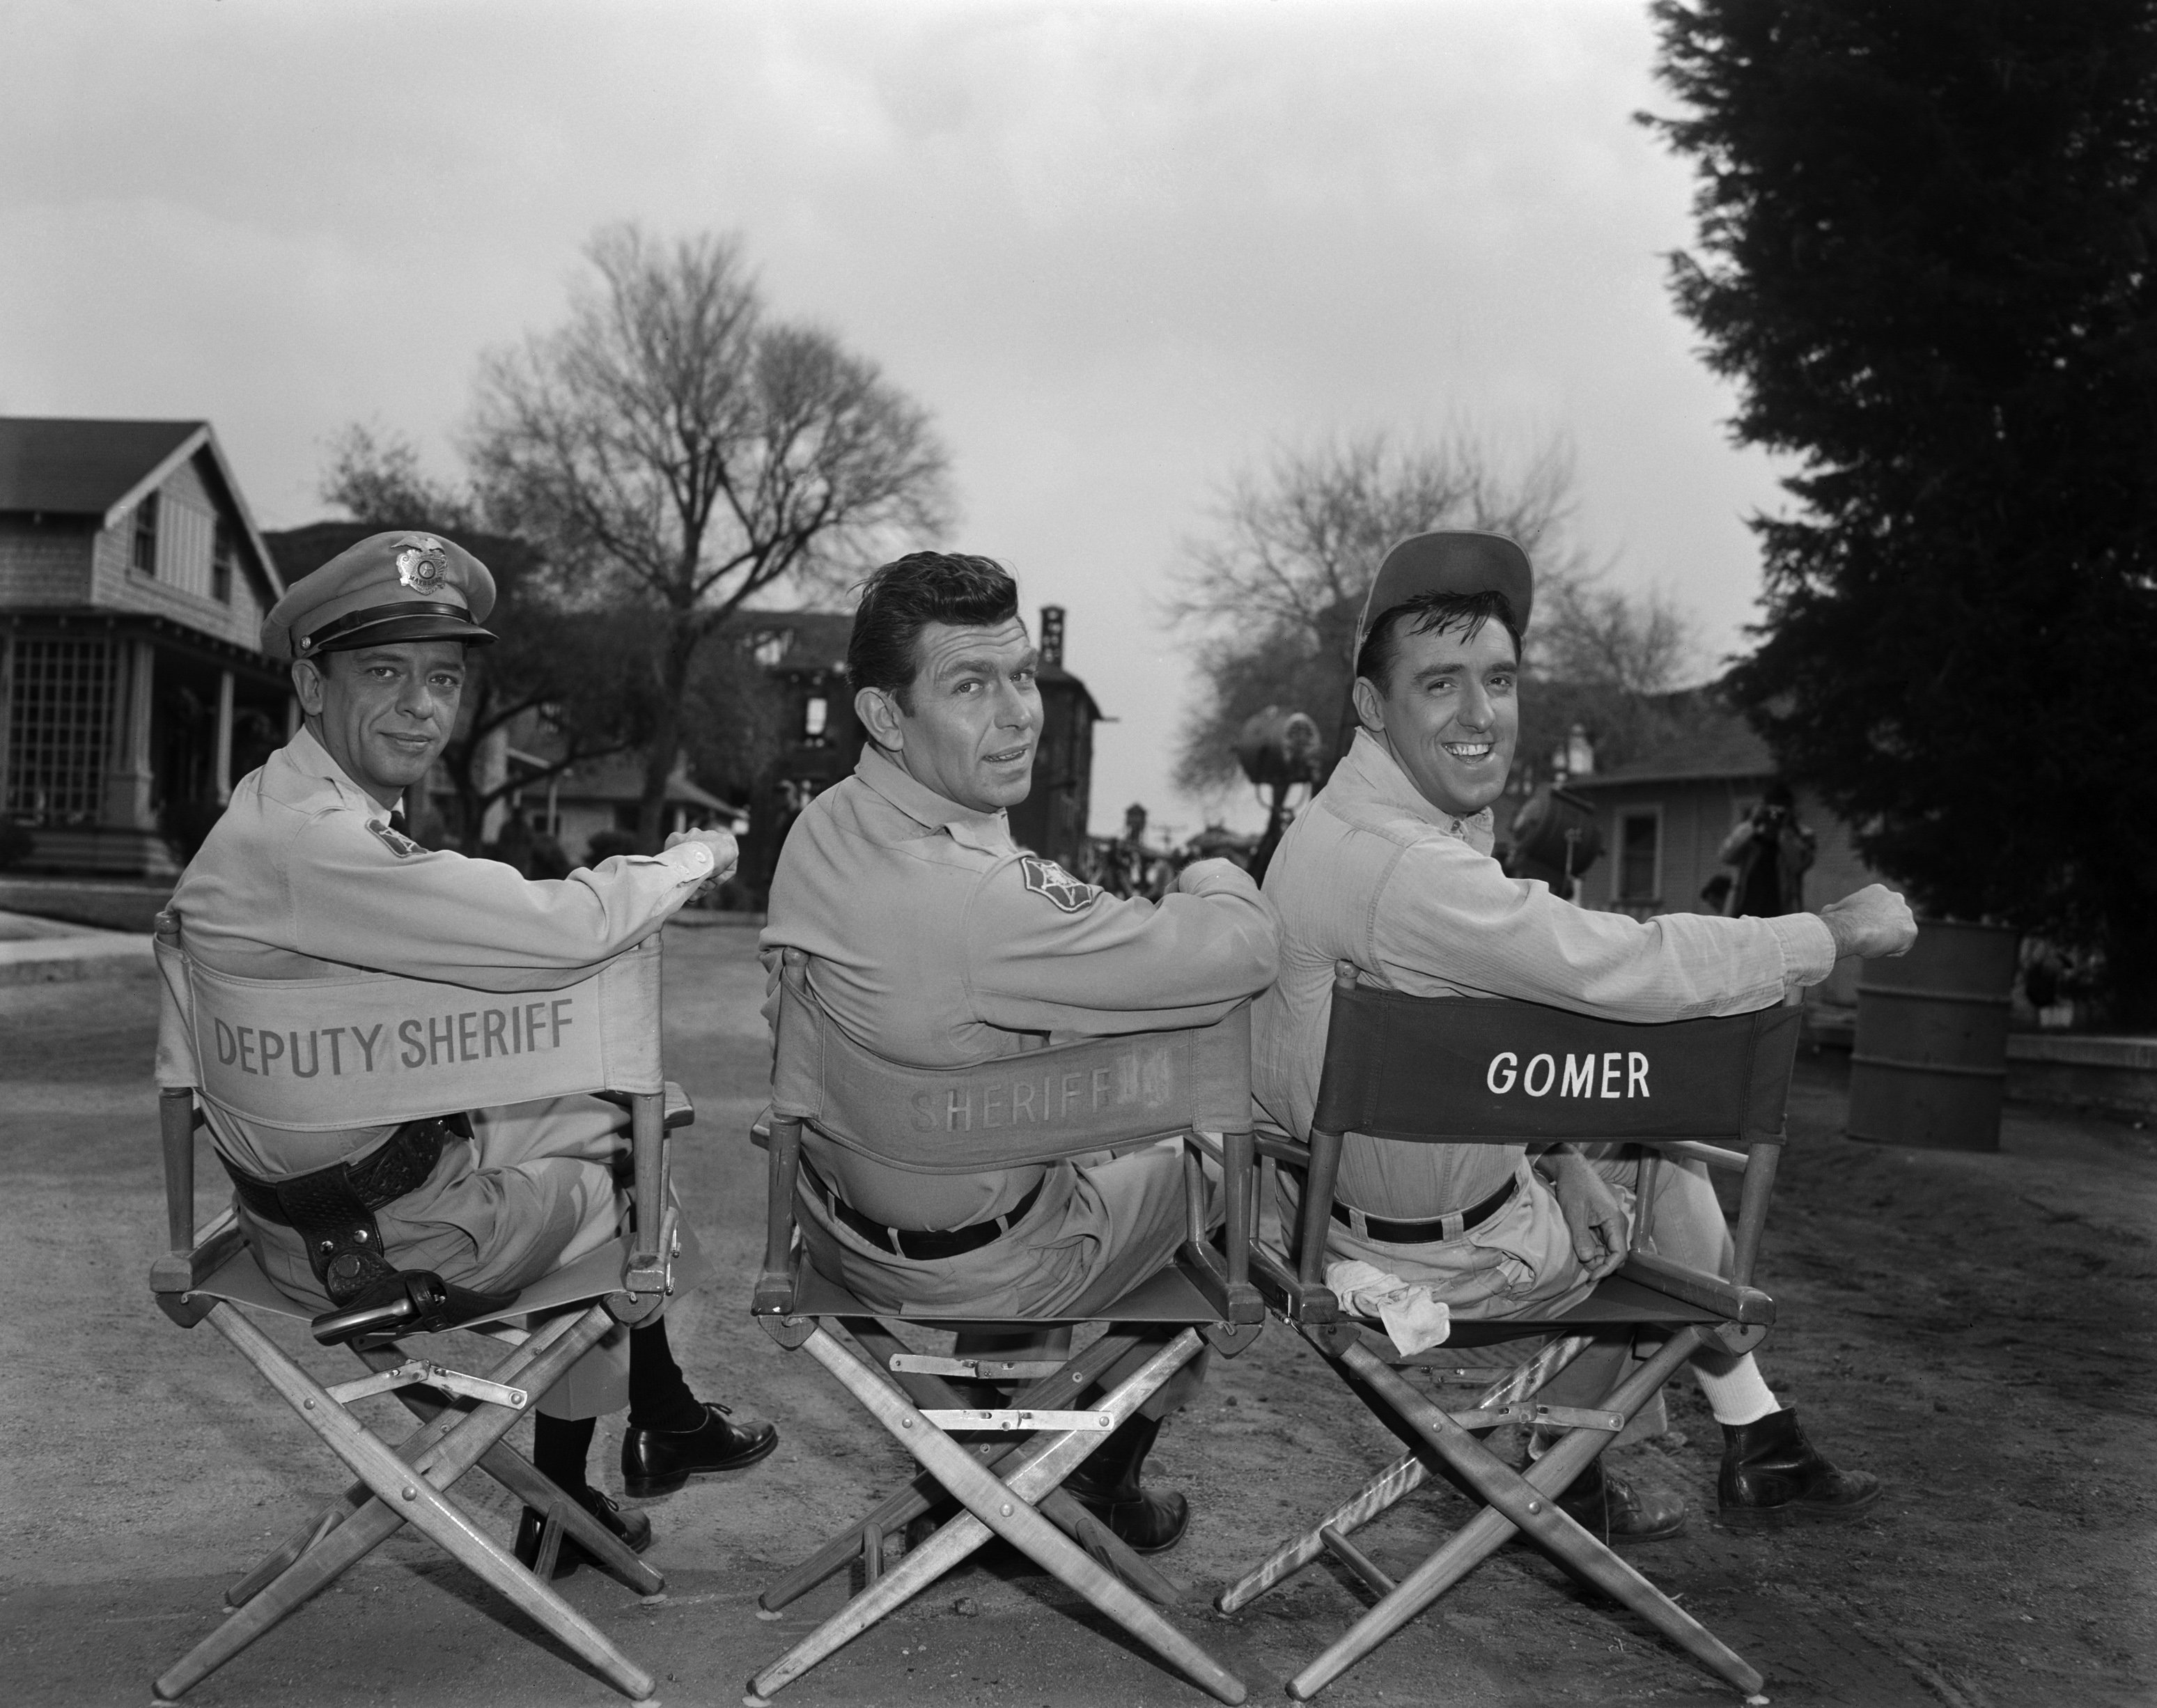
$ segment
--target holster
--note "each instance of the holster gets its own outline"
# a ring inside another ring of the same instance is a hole
[[[376,1150],[358,1162],[345,1160],[301,1175],[273,1181],[249,1175],[219,1153],[242,1203],[259,1220],[293,1227],[303,1242],[312,1273],[338,1309],[314,1320],[315,1337],[326,1345],[364,1335],[436,1330],[508,1304],[514,1294],[485,1294],[446,1283],[431,1271],[400,1271],[387,1259],[374,1212],[424,1185],[450,1139],[471,1137],[468,1116],[456,1114],[404,1124]]]

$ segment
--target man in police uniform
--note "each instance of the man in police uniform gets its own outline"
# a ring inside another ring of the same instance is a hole
[[[881,568],[865,584],[850,640],[847,666],[867,740],[854,774],[812,801],[792,828],[775,873],[763,944],[775,972],[780,949],[806,950],[816,997],[850,1037],[885,1058],[919,1067],[970,1064],[1070,1039],[1207,1025],[1271,982],[1276,945],[1271,918],[1248,876],[1225,860],[1192,865],[1161,902],[1112,898],[1012,843],[1005,810],[1027,798],[1042,718],[1035,650],[1017,614],[1016,584],[991,559],[920,552]],[[804,1131],[802,1232],[820,1267],[883,1309],[910,1304],[976,1308],[986,1315],[1104,1308],[1171,1257],[1185,1234],[1181,1163],[1174,1146],[1159,1146],[1096,1164],[1032,1165],[959,1177],[920,1176],[867,1162]],[[1181,1495],[1144,1494],[1139,1474],[1161,1418],[1196,1382],[1166,1386],[1068,1484],[1136,1549],[1171,1546],[1188,1519]]]
[[[1901,898],[1876,884],[1814,913],[1753,920],[1676,914],[1644,923],[1562,902],[1542,882],[1509,879],[1492,857],[1492,805],[1501,795],[1518,732],[1517,669],[1533,591],[1529,560],[1513,541],[1492,534],[1459,532],[1419,535],[1396,547],[1380,568],[1359,626],[1354,747],[1282,841],[1264,885],[1282,926],[1282,976],[1255,1011],[1256,1092],[1265,1111],[1288,1131],[1307,1138],[1325,1052],[1335,963],[1351,961],[1369,983],[1417,995],[1516,997],[1625,1021],[1663,1021],[1758,1009],[1825,977],[1840,955],[1901,954],[1914,942],[1915,925]],[[1624,1258],[1636,1165],[1608,1146],[1591,1155],[1559,1146],[1531,1163],[1517,1147],[1416,1145],[1346,1134],[1329,1253],[1428,1286],[1464,1319],[1552,1314],[1568,1308]],[[1718,1493],[1725,1520],[1850,1515],[1876,1499],[1876,1479],[1839,1470],[1812,1448],[1748,1356],[1700,1353],[1692,1367],[1727,1438]],[[1690,1267],[1728,1273],[1728,1231],[1702,1165],[1665,1163],[1650,1222],[1655,1248]],[[1573,1515],[1621,1541],[1650,1541],[1682,1528],[1683,1504],[1634,1490],[1597,1464],[1563,1497]],[[1615,1378],[1622,1348],[1587,1356],[1552,1386],[1552,1400],[1592,1404]]]
[[[294,584],[262,623],[264,651],[289,663],[305,723],[286,745],[235,787],[230,804],[183,876],[173,898],[190,955],[221,973],[260,980],[318,978],[355,967],[499,991],[543,990],[572,984],[650,934],[703,886],[728,875],[737,860],[733,838],[718,831],[679,835],[656,857],[619,857],[559,881],[528,882],[508,865],[420,847],[394,819],[404,790],[419,785],[455,728],[468,647],[486,644],[494,584],[485,566],[453,543],[422,532],[393,532],[367,538]],[[625,1114],[593,1097],[475,1110],[466,1118],[310,1134],[272,1129],[209,1111],[217,1150],[235,1182],[237,1212],[256,1253],[280,1288],[321,1309],[364,1305],[431,1286],[455,1308],[508,1295],[615,1236],[623,1212],[611,1165],[625,1148]],[[776,1443],[770,1425],[739,1428],[687,1388],[658,1320],[596,1348],[538,1407],[534,1462],[636,1549],[649,1544],[651,1523],[587,1486],[584,1461],[598,1414],[630,1406],[622,1462],[627,1492],[646,1497],[678,1489],[691,1474],[753,1464]],[[536,1558],[540,1520],[528,1510],[517,1539],[522,1558]],[[587,1557],[565,1540],[556,1576]]]

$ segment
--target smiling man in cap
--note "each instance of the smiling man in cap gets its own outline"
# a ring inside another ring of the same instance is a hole
[[[732,872],[737,851],[724,832],[686,832],[656,857],[617,857],[559,881],[528,881],[512,866],[419,846],[394,821],[406,790],[420,785],[455,729],[470,648],[489,642],[494,584],[484,564],[454,543],[427,532],[398,530],[363,538],[295,584],[262,622],[263,650],[288,664],[305,721],[286,746],[242,781],[174,892],[189,954],[219,972],[258,980],[313,979],[358,968],[502,992],[553,990],[575,982],[650,934],[702,887]],[[307,1133],[270,1128],[209,1109],[216,1149],[234,1179],[241,1225],[273,1280],[317,1309],[372,1304],[424,1273],[468,1295],[509,1295],[615,1235],[624,1209],[611,1165],[626,1147],[626,1114],[597,1098],[571,1098],[478,1110],[447,1119]],[[538,1406],[536,1465],[637,1549],[651,1540],[649,1519],[622,1513],[587,1484],[584,1463],[597,1415],[629,1405],[622,1464],[628,1493],[649,1496],[679,1487],[692,1474],[754,1464],[776,1443],[770,1425],[742,1428],[691,1393],[672,1356],[662,1319],[602,1344]],[[528,1510],[517,1545],[528,1565],[537,1556],[541,1521]],[[565,1539],[556,1576],[587,1557]],[[326,1198],[340,1204],[334,1226],[314,1226]]]
[[[1391,550],[1375,579],[1358,630],[1353,699],[1359,725],[1350,752],[1283,839],[1264,887],[1282,928],[1282,973],[1254,1014],[1257,1097],[1282,1129],[1307,1140],[1328,1034],[1335,964],[1352,962],[1367,984],[1422,996],[1504,996],[1630,1021],[1661,1021],[1760,1009],[1825,977],[1840,955],[1900,954],[1914,941],[1915,924],[1901,898],[1876,884],[1814,913],[1737,920],[1684,913],[1643,921],[1573,906],[1538,882],[1509,879],[1492,857],[1493,818],[1518,738],[1521,650],[1534,600],[1532,569],[1517,543],[1494,533],[1450,530],[1415,536]],[[1414,1145],[1346,1134],[1328,1253],[1428,1287],[1463,1319],[1490,1319],[1568,1309],[1625,1255],[1634,1162],[1558,1146],[1531,1162],[1520,1147]],[[1692,1367],[1727,1438],[1718,1493],[1725,1519],[1851,1515],[1871,1504],[1877,1479],[1836,1469],[1808,1444],[1791,1411],[1779,1407],[1750,1356],[1700,1354]],[[1668,1164],[1658,1171],[1653,1226],[1656,1248],[1691,1267],[1727,1273],[1731,1247],[1721,1209],[1700,1164]],[[1652,1541],[1682,1528],[1683,1504],[1631,1489],[1597,1460],[1562,1500],[1575,1519],[1619,1541]],[[1546,1391],[1556,1404],[1593,1404],[1617,1378],[1623,1347],[1585,1354]]]

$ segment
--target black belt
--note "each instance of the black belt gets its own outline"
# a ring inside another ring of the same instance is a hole
[[[345,1209],[347,1191],[367,1212],[384,1207],[425,1184],[450,1139],[471,1137],[469,1118],[459,1114],[407,1123],[395,1129],[379,1148],[358,1162],[342,1161],[307,1173],[273,1180],[250,1176],[219,1154],[243,1204],[258,1220],[304,1230],[324,1208]]]
[[[981,1248],[1002,1237],[1026,1215],[1037,1198],[1042,1183],[1037,1181],[1011,1210],[998,1216],[953,1230],[908,1230],[878,1222],[844,1202],[803,1156],[801,1164],[802,1177],[827,1206],[832,1216],[872,1242],[914,1261],[929,1261],[950,1258]]]
[[[1331,1207],[1332,1219],[1353,1227],[1353,1214],[1362,1214],[1367,1237],[1388,1244],[1420,1244],[1437,1242],[1448,1237],[1457,1237],[1491,1218],[1511,1201],[1519,1184],[1516,1176],[1491,1194],[1459,1214],[1459,1232],[1448,1236],[1445,1226],[1451,1217],[1416,1222],[1398,1222],[1351,1210],[1336,1201]]]

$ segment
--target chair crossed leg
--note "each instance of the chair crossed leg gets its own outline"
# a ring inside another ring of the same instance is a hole
[[[1299,1325],[1300,1330],[1349,1383],[1380,1402],[1382,1420],[1418,1445],[1313,1529],[1285,1545],[1217,1599],[1223,1611],[1234,1610],[1325,1551],[1335,1554],[1380,1597],[1377,1603],[1288,1684],[1290,1696],[1307,1700],[1422,1611],[1516,1532],[1523,1534],[1569,1574],[1618,1600],[1749,1697],[1761,1690],[1759,1673],[1555,1505],[1555,1499],[1615,1436],[1609,1427],[1574,1427],[1524,1472],[1513,1470],[1470,1430],[1486,1427],[1470,1417],[1459,1421],[1423,1395],[1340,1325]],[[1395,1583],[1345,1540],[1347,1532],[1386,1510],[1427,1479],[1431,1456],[1486,1503],[1483,1510],[1408,1576]],[[1603,1402],[1619,1424],[1632,1417],[1705,1340],[1699,1328],[1680,1328]],[[1583,1340],[1553,1341],[1480,1398],[1477,1409],[1483,1412],[1530,1395],[1585,1345]]]
[[[474,1572],[625,1694],[641,1700],[652,1694],[652,1676],[630,1661],[593,1625],[472,1522],[445,1491],[477,1465],[553,1520],[553,1536],[565,1530],[650,1594],[662,1589],[664,1582],[501,1439],[524,1412],[514,1405],[478,1401],[468,1410],[398,1391],[422,1419],[420,1428],[393,1450],[286,1356],[233,1304],[220,1300],[207,1320],[251,1362],[361,1480],[257,1567],[228,1594],[232,1615],[154,1684],[156,1700],[171,1702],[275,1626],[409,1521]],[[608,1331],[612,1319],[598,1304],[545,1323],[489,1374],[488,1381],[543,1394]]]
[[[1087,1410],[1105,1414],[1106,1429],[1042,1431],[991,1465],[939,1428],[875,1370],[818,1324],[802,1344],[923,1466],[929,1479],[965,1508],[790,1651],[751,1679],[744,1701],[754,1707],[937,1580],[996,1536],[1000,1536],[1223,1702],[1241,1703],[1246,1695],[1243,1685],[1038,1510],[1059,1494],[1062,1481],[1201,1349],[1199,1331],[1187,1327],[1104,1400]],[[1048,1381],[1075,1393],[1107,1367],[1121,1351],[1112,1348],[1090,1372],[1079,1360]],[[878,1519],[913,1505],[927,1511],[935,1498],[916,1486],[879,1507]],[[856,1544],[852,1533],[842,1541],[842,1564]]]

